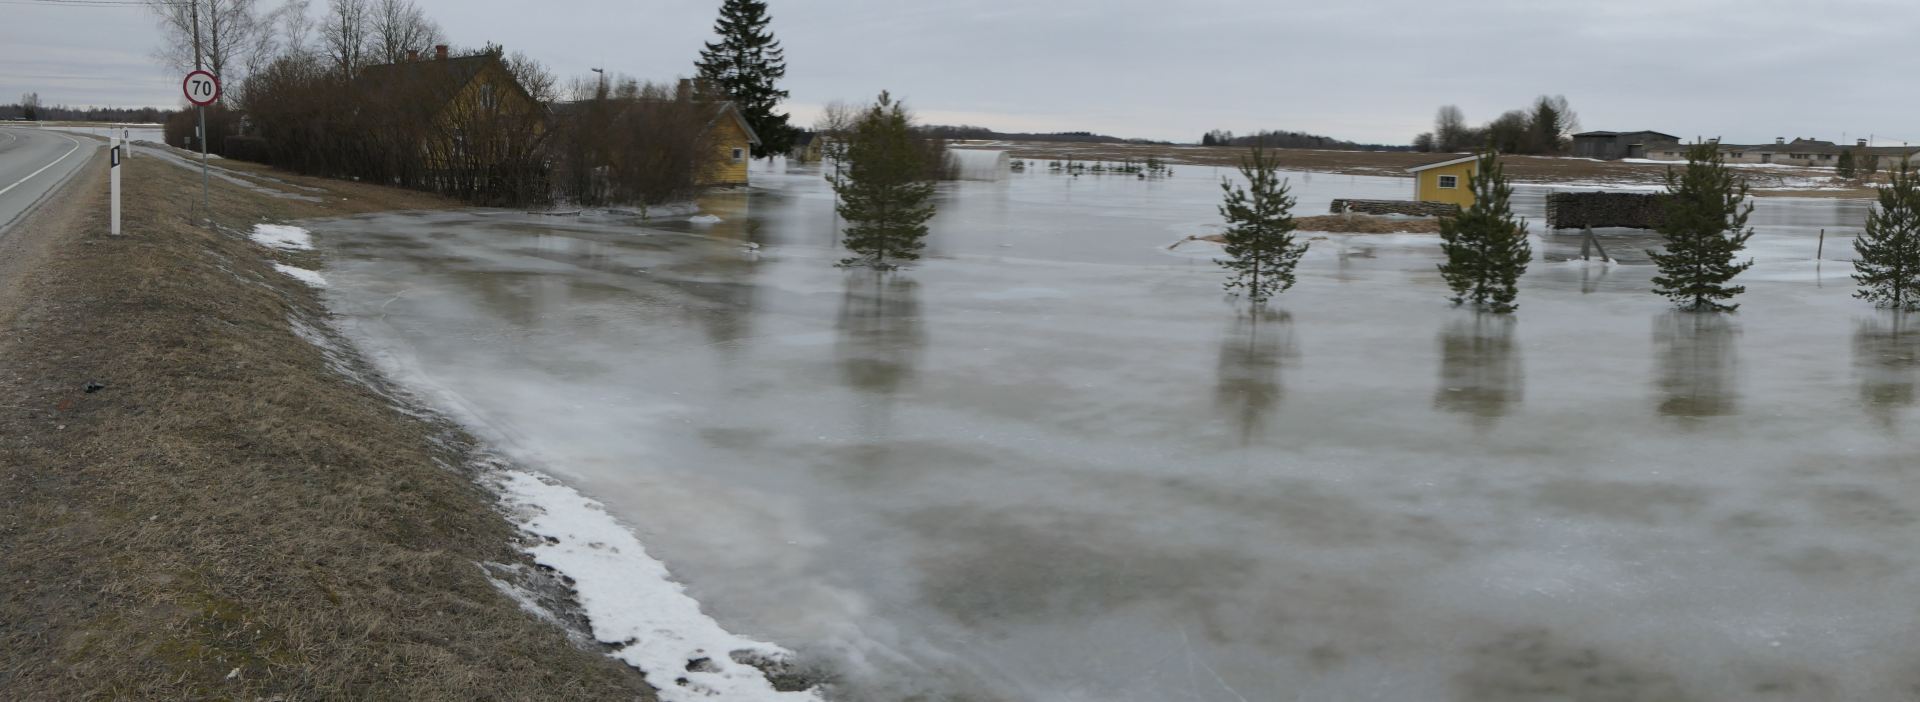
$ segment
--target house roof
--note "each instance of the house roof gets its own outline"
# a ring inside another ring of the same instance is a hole
[[[1478,159],[1479,155],[1467,155],[1452,158],[1448,160],[1407,168],[1405,172],[1412,173],[1416,173],[1437,168],[1455,165],[1474,161]]]
[[[719,102],[719,112],[716,116],[715,120],[724,119],[730,115],[747,137],[753,146],[760,146],[762,142],[756,131],[752,128],[734,102],[730,101]]]
[[[505,69],[497,55],[485,52],[466,56],[447,58],[424,58],[419,60],[369,66],[361,70],[354,82],[363,91],[376,93],[405,88],[431,90],[440,101],[450,101],[490,65],[499,66],[515,89],[532,102],[531,96]]]
[[[714,103],[715,111],[708,123],[708,127],[723,120],[733,120],[747,137],[751,145],[758,146],[762,144],[761,139],[732,101],[720,101]],[[582,105],[588,101],[555,102],[550,108],[556,113],[564,115],[580,110]],[[624,99],[631,102],[635,99]]]

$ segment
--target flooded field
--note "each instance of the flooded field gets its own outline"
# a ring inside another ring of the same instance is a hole
[[[1648,291],[1650,233],[1603,232],[1616,264],[1577,261],[1578,238],[1539,232],[1515,319],[1485,318],[1447,306],[1431,235],[1336,235],[1312,242],[1297,285],[1259,318],[1223,298],[1211,249],[1166,246],[1217,224],[1218,170],[1184,167],[1170,181],[1018,174],[1005,181],[944,184],[925,262],[895,275],[839,270],[831,196],[816,170],[756,171],[754,189],[703,200],[707,220],[482,212],[384,215],[313,223],[339,325],[386,369],[528,466],[547,471],[606,504],[729,630],[783,644],[841,675],[838,698],[857,700],[1883,700],[1920,698],[1920,558],[1920,445],[1914,431],[1920,320],[1901,321],[1850,298],[1850,240],[1868,208],[1861,201],[1762,200],[1742,311],[1722,318],[1677,314]],[[1406,198],[1406,179],[1294,174],[1301,214],[1322,214],[1333,197]],[[1520,189],[1520,214],[1539,220],[1544,189]],[[1826,262],[1813,260],[1822,227]]]

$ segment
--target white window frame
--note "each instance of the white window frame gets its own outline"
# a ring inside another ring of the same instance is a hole
[[[738,163],[743,160],[745,150],[740,148],[733,148],[731,157],[733,162]]]
[[[1458,176],[1454,175],[1438,175],[1436,181],[1436,187],[1440,189],[1458,189]]]

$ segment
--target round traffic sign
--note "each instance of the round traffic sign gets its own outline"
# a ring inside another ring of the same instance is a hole
[[[212,74],[203,70],[195,70],[187,75],[183,81],[183,90],[188,100],[192,103],[199,106],[206,106],[211,105],[219,99],[221,92],[221,87],[217,78]]]

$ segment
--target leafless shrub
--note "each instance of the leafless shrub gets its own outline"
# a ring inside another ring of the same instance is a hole
[[[570,89],[574,98],[559,114],[554,129],[555,183],[561,197],[586,205],[633,203],[650,205],[684,199],[697,193],[708,171],[717,164],[719,147],[712,128],[720,113],[720,104],[668,86],[622,78],[616,82],[576,80]]]

